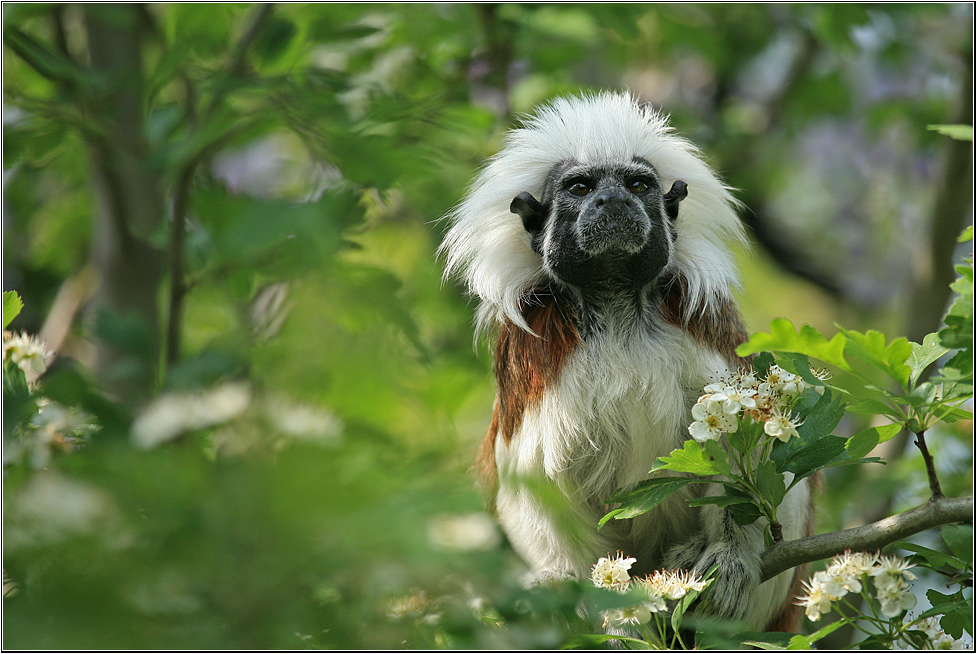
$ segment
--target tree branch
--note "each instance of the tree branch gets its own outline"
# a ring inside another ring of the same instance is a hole
[[[186,162],[175,181],[169,243],[169,268],[170,284],[165,338],[166,346],[165,360],[168,367],[173,365],[179,359],[184,298],[188,289],[184,277],[184,259],[183,254],[190,189],[197,167],[219,139],[205,146]],[[244,33],[231,52],[225,65],[225,74],[230,77],[241,74],[245,66],[246,54],[272,12],[273,3],[259,5],[252,14]],[[195,94],[194,87],[188,78],[184,76],[186,93],[187,116],[196,128]],[[215,90],[205,111],[205,119],[213,115],[222,102],[227,91],[226,85],[220,85]]]
[[[762,555],[762,567],[761,578],[765,581],[784,571],[802,564],[834,556],[846,550],[859,551],[873,551],[898,540],[940,525],[973,521],[974,502],[971,496],[956,498],[935,498],[922,505],[868,525],[775,544]]]
[[[921,452],[925,464],[931,492],[931,501],[938,499],[943,497],[941,486],[938,479],[933,458],[928,449],[925,439],[925,431],[920,431],[915,434],[916,438],[915,443]]]
[[[181,342],[181,329],[183,310],[183,302],[187,287],[184,278],[184,261],[183,256],[190,185],[196,168],[196,160],[186,166],[176,182],[173,199],[173,206],[170,225],[169,260],[170,282],[165,340],[167,369],[176,363],[179,357]]]
[[[236,44],[230,54],[224,67],[224,74],[229,78],[243,74],[246,55],[250,47],[257,37],[264,24],[270,16],[274,7],[273,3],[264,3],[255,8],[242,36]],[[212,116],[222,101],[228,89],[227,84],[219,84],[216,88],[204,113],[206,117]]]

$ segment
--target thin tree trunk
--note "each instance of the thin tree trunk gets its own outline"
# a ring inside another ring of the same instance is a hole
[[[144,130],[143,85],[139,7],[132,5],[95,4],[83,6],[92,69],[102,76],[103,85],[85,100],[93,119],[103,125],[105,137],[89,142],[97,195],[93,248],[93,255],[100,282],[88,312],[96,333],[95,374],[104,388],[124,400],[137,401],[146,398],[155,384],[160,350],[158,295],[162,273],[160,252],[148,242],[162,226],[165,206],[161,173],[150,166]]]

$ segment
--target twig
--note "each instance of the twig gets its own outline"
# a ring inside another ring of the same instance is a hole
[[[274,7],[273,3],[266,3],[258,6],[254,11],[243,34],[228,57],[224,73],[228,77],[238,75],[243,71],[245,59],[248,50],[258,35],[265,22],[271,14]],[[219,105],[227,91],[227,84],[219,84],[213,94],[204,113],[205,117],[210,117]]]
[[[183,309],[183,301],[187,291],[187,285],[184,279],[184,259],[183,254],[186,225],[186,215],[189,204],[190,187],[198,165],[221,139],[216,139],[198,152],[184,165],[177,178],[174,189],[169,245],[169,269],[170,283],[165,341],[167,367],[178,361],[181,342],[181,328]],[[243,69],[246,55],[272,11],[274,4],[267,3],[256,7],[243,34],[228,57],[224,73],[228,77],[240,74]],[[226,85],[218,85],[210,99],[201,124],[205,124],[220,105],[227,91]],[[196,126],[195,99],[194,87],[187,77],[183,77],[187,93],[188,117]]]
[[[170,225],[169,262],[170,282],[166,334],[166,363],[168,368],[178,361],[181,343],[181,330],[183,303],[187,287],[184,280],[183,250],[186,225],[186,216],[189,198],[189,187],[196,169],[196,158],[187,164],[177,180],[174,192],[173,207]]]
[[[943,497],[943,495],[937,475],[933,458],[928,449],[925,439],[925,430],[915,433],[916,437],[915,443],[920,450],[925,464],[931,492],[931,502]]]
[[[765,581],[793,567],[833,556],[848,550],[873,551],[898,540],[940,525],[973,521],[974,502],[972,496],[957,498],[938,497],[932,499],[925,504],[868,525],[775,544],[762,554],[762,567],[761,578]]]

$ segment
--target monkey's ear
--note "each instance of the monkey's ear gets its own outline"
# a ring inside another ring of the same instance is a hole
[[[512,201],[510,205],[510,211],[520,216],[522,220],[524,227],[529,233],[535,236],[542,232],[549,212],[546,206],[537,200],[534,196],[527,192],[523,192],[516,196]]]
[[[687,185],[684,181],[676,180],[669,191],[665,194],[663,198],[666,212],[670,220],[674,222],[677,218],[679,209],[679,204],[688,194],[688,190]]]

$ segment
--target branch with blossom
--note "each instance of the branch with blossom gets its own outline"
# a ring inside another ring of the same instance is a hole
[[[656,649],[688,648],[681,638],[680,627],[683,614],[694,599],[712,583],[708,572],[704,578],[694,571],[673,571],[659,570],[640,578],[632,578],[629,572],[636,559],[619,552],[615,557],[602,557],[591,569],[591,580],[595,586],[630,595],[635,600],[631,604],[606,610],[604,616],[603,627],[628,628],[640,634],[645,646]],[[631,638],[617,637],[622,640],[635,640]]]
[[[848,551],[833,558],[825,569],[815,572],[811,578],[803,582],[804,594],[797,598],[797,604],[804,607],[806,618],[816,622],[829,613],[838,613],[840,620],[803,639],[808,647],[820,637],[844,625],[849,625],[866,637],[858,646],[891,649],[894,645],[916,649],[971,649],[974,643],[965,643],[961,629],[955,637],[945,632],[933,609],[917,617],[907,613],[916,607],[917,599],[912,590],[912,582],[917,580],[916,574],[910,570],[915,564],[900,557]]]
[[[674,476],[657,475],[610,498],[618,506],[601,518],[600,526],[612,519],[628,519],[645,513],[688,484],[701,483],[723,486],[725,494],[689,499],[690,506],[715,505],[723,508],[740,526],[765,518],[767,550],[762,556],[764,581],[793,567],[854,549],[877,550],[891,543],[917,553],[912,560],[918,565],[920,546],[898,540],[940,525],[973,522],[973,497],[949,498],[944,495],[925,436],[936,423],[973,418],[965,406],[973,397],[973,267],[970,259],[957,269],[962,276],[951,286],[960,296],[947,313],[945,328],[915,344],[902,337],[889,341],[878,331],[859,332],[843,329],[829,340],[807,324],[797,331],[788,320],[774,320],[769,334],[756,334],[736,351],[741,356],[754,355],[752,371],[741,371],[707,386],[691,411],[690,441],[656,462],[650,473],[673,472]],[[925,465],[931,496],[925,504],[870,525],[784,543],[776,511],[788,492],[800,481],[828,467],[882,461],[867,456],[879,445],[905,429],[914,434]],[[958,592],[912,622],[904,624],[903,616],[914,601],[906,590],[912,575],[906,567],[897,575],[890,559],[877,559],[871,566],[878,620],[890,622],[879,643],[902,641],[923,647],[927,630],[923,621],[941,613],[956,629],[960,614],[972,615],[972,598]],[[809,616],[826,612],[834,600],[868,587],[854,577],[840,583],[831,566],[808,583],[804,604]],[[845,438],[832,434],[846,412],[886,418],[891,424],[876,424]],[[951,578],[962,585],[972,579],[972,554],[953,559],[958,570]],[[947,637],[933,636],[929,640],[943,647],[961,636],[956,632]],[[837,627],[833,624],[803,639],[813,643]],[[946,362],[933,378],[923,376],[940,359]],[[835,369],[837,376],[811,366],[817,360]],[[973,529],[960,526],[969,543]],[[880,372],[890,383],[879,383]],[[972,239],[972,230],[960,241]],[[889,570],[884,577],[876,568]]]
[[[610,499],[621,504],[602,519],[601,526],[609,519],[627,519],[648,510],[685,485],[693,483],[719,484],[725,488],[725,495],[710,495],[690,500],[692,506],[714,504],[725,507],[740,525],[749,525],[761,517],[766,519],[766,532],[768,546],[782,541],[782,531],[776,512],[787,493],[804,479],[829,466],[846,465],[872,460],[861,458],[866,452],[858,447],[850,447],[848,440],[830,435],[844,411],[837,398],[822,386],[829,377],[825,370],[806,371],[804,376],[778,366],[768,355],[755,358],[755,370],[734,373],[704,387],[704,393],[690,411],[694,420],[688,428],[691,439],[679,450],[659,459],[651,472],[666,470],[692,476],[672,477],[656,476]]]

